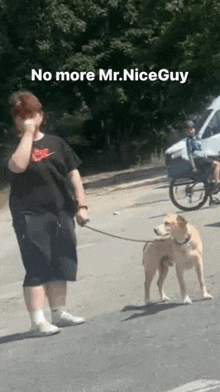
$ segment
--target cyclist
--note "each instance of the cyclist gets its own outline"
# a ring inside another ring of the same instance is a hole
[[[183,127],[185,134],[187,138],[186,140],[187,150],[190,162],[194,171],[200,170],[205,171],[211,169],[213,177],[214,185],[216,189],[220,189],[220,163],[213,158],[207,156],[206,152],[202,150],[201,140],[195,136],[195,130],[194,121],[188,120],[183,123]]]

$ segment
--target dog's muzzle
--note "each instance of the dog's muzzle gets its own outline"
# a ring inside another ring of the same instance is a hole
[[[157,228],[154,229],[155,234],[159,235],[157,236],[166,237],[170,235],[170,233],[169,232],[165,233],[159,232],[161,231]]]

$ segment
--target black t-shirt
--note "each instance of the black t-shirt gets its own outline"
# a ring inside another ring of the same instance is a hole
[[[42,139],[33,142],[33,147],[30,162],[28,168],[22,173],[10,173],[11,190],[10,197],[10,207],[13,218],[18,218],[22,212],[27,212],[40,213],[51,212],[56,214],[62,210],[66,210],[74,215],[75,209],[73,198],[73,190],[72,185],[68,177],[68,173],[77,168],[81,162],[79,158],[69,146],[60,137],[49,135],[45,135]]]

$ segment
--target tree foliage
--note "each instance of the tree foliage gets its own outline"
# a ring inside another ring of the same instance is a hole
[[[218,71],[220,63],[220,32],[219,28],[220,8],[218,0],[87,0],[32,0],[0,0],[1,22],[1,61],[2,77],[0,82],[2,122],[6,123],[10,122],[9,109],[6,103],[11,92],[21,89],[29,89],[39,96],[48,111],[63,115],[74,115],[78,112],[84,122],[84,127],[80,126],[80,130],[86,138],[98,148],[111,145],[119,146],[123,142],[140,138],[148,139],[148,148],[151,150],[164,144],[170,124],[174,125],[203,106],[209,96],[219,94],[219,81],[220,75]],[[47,71],[54,75],[56,71],[93,71],[97,76],[99,69],[118,71],[137,68],[139,71],[156,72],[163,68],[176,72],[189,72],[187,82],[183,84],[169,81],[108,81],[102,82],[96,77],[94,81],[57,81],[53,78],[49,81],[31,81],[31,69]]]

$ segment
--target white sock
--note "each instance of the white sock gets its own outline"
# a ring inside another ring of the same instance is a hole
[[[52,319],[56,320],[60,319],[62,315],[64,312],[64,307],[55,307],[57,308],[53,308],[52,307],[51,312]]]
[[[42,308],[38,308],[28,314],[30,314],[32,328],[37,326],[38,325],[43,323],[46,322],[46,319],[44,315],[43,310]]]
[[[58,312],[56,313],[60,314],[64,311],[64,307],[62,306],[58,307],[55,307],[51,309],[51,312]]]

